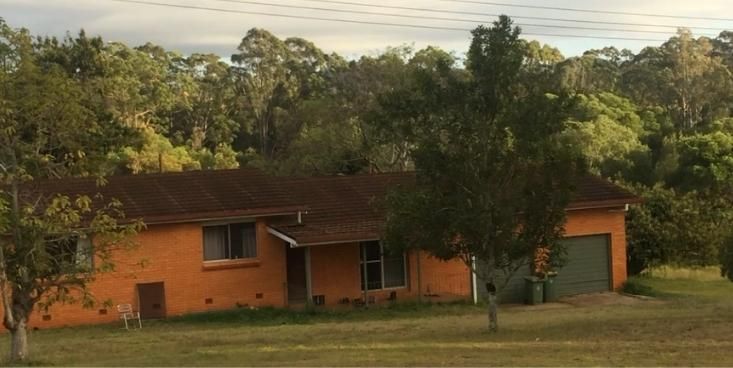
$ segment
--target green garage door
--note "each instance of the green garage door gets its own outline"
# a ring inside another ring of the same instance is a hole
[[[567,250],[567,264],[558,272],[557,281],[558,293],[562,296],[586,293],[606,291],[610,290],[609,253],[609,237],[605,235],[596,235],[567,238],[563,240]]]
[[[559,271],[557,279],[558,292],[560,296],[606,291],[610,290],[609,253],[609,237],[605,235],[595,235],[567,238],[563,240],[567,250],[567,264]],[[499,298],[501,303],[523,303],[525,295],[525,287],[524,276],[530,275],[530,268],[526,267],[519,270],[506,285]],[[479,278],[477,288],[480,298],[486,299],[485,281]],[[483,267],[481,262],[477,267]]]

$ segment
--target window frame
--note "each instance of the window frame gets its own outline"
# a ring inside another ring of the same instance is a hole
[[[96,271],[95,266],[95,258],[93,234],[75,233],[73,235],[63,239],[51,240],[50,243],[55,243],[61,247],[68,246],[67,249],[60,249],[59,254],[54,255],[62,258],[55,262],[60,265],[63,262],[73,266],[77,272],[93,273]],[[71,244],[64,245],[63,242],[70,242],[73,244],[73,248],[68,247]],[[68,261],[63,259],[66,256],[71,258]],[[48,249],[45,251],[50,255]]]
[[[408,288],[408,275],[407,253],[403,251],[402,253],[403,277],[403,285],[397,286],[385,287],[384,261],[385,257],[384,246],[381,241],[364,241],[359,243],[359,262],[360,284],[361,284],[360,288],[362,292],[379,291],[386,291]],[[380,273],[381,277],[380,282],[380,288],[370,289],[366,282],[364,284],[364,273],[367,272],[364,264],[377,263],[378,261],[380,265]],[[363,248],[366,245],[371,243],[375,243],[379,245],[379,260],[367,260]]]
[[[234,219],[236,220],[216,221],[207,222],[201,224],[202,249],[202,259],[205,264],[227,263],[236,262],[258,262],[260,253],[259,238],[257,230],[257,223],[255,219]],[[251,224],[254,230],[255,244],[255,256],[253,257],[231,258],[232,252],[232,246],[231,225],[240,225],[242,224]],[[206,260],[206,245],[205,228],[210,227],[217,227],[220,226],[226,226],[227,246],[227,251],[229,255],[227,258]]]

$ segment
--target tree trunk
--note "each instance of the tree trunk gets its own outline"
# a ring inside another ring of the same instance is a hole
[[[492,283],[487,283],[488,295],[488,309],[489,331],[492,333],[498,332],[497,304],[497,297],[495,285]]]
[[[489,332],[494,333],[498,332],[498,325],[497,310],[498,306],[497,289],[495,279],[495,262],[492,256],[487,263],[488,268],[487,271],[487,281],[486,286],[488,294],[488,306]]]
[[[10,362],[17,363],[26,361],[28,357],[27,320],[22,317],[16,321],[16,328],[10,331],[11,337],[11,341]]]
[[[3,293],[2,300],[4,314],[4,319],[3,324],[9,331],[11,335],[11,341],[10,362],[24,362],[28,357],[27,322],[29,314],[28,304],[32,307],[29,296],[19,292],[18,287],[12,287],[12,292],[9,301],[6,288],[13,284],[8,282],[7,271],[7,260],[3,250],[0,254],[2,257],[2,275],[0,293]],[[11,213],[11,224],[13,231],[13,244],[17,247],[23,244],[23,238],[20,229],[21,209],[19,201],[19,182],[15,179],[11,185],[12,204]],[[14,166],[17,166],[17,157],[13,155]]]

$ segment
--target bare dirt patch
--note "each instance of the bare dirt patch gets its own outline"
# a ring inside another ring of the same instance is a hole
[[[546,303],[535,305],[513,304],[504,305],[505,308],[516,311],[539,311],[561,309],[565,309],[577,307],[591,307],[621,305],[632,305],[658,303],[663,303],[659,300],[651,297],[616,293],[614,292],[603,292],[601,293],[593,293],[564,297],[556,302]]]

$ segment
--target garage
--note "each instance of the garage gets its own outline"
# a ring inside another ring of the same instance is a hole
[[[605,291],[610,290],[611,286],[609,266],[609,237],[605,235],[597,235],[593,236],[581,236],[568,238],[563,241],[567,251],[567,264],[558,272],[557,281],[558,293],[562,296]]]
[[[569,237],[563,240],[567,253],[567,263],[558,273],[557,280],[558,294],[564,296],[587,293],[607,291],[611,289],[610,254],[610,235],[602,235],[580,236]],[[524,301],[524,277],[530,275],[530,268],[523,268],[514,274],[500,295],[500,302],[505,303],[520,303]],[[486,298],[485,282],[479,279],[477,289],[480,297]]]

